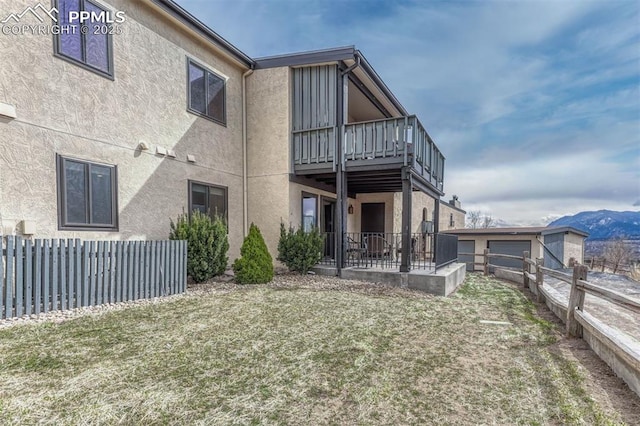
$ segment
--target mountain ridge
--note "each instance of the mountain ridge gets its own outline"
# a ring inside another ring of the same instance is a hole
[[[623,211],[600,210],[596,211],[585,211],[572,215],[564,216],[555,220],[548,224],[548,226],[569,226],[589,233],[589,240],[603,240],[622,237],[629,239],[640,239],[640,211]]]

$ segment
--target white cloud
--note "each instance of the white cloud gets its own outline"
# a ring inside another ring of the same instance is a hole
[[[353,44],[361,49],[394,93],[412,113],[416,113],[447,158],[445,188],[448,194],[458,193],[466,209],[480,209],[514,224],[544,223],[551,217],[593,209],[628,209],[640,195],[640,55],[637,48],[640,37],[640,4],[634,0],[605,1],[433,2],[385,3],[383,13],[365,9],[352,2],[306,1],[303,8],[296,1],[207,1],[181,0],[181,4],[238,47],[254,57]]]

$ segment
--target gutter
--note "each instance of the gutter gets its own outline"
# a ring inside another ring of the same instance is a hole
[[[243,237],[248,236],[248,179],[247,175],[248,171],[247,144],[247,116],[246,109],[247,105],[246,100],[246,78],[251,75],[254,71],[252,68],[242,74],[242,144],[243,166]]]

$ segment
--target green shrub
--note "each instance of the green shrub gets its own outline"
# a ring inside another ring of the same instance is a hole
[[[242,245],[241,250],[241,257],[235,260],[233,264],[233,268],[237,282],[244,284],[254,284],[271,282],[274,274],[272,258],[268,250],[259,228],[252,223],[249,232]]]
[[[228,260],[227,254],[229,246],[226,225],[222,219],[218,217],[212,220],[210,216],[194,210],[190,216],[184,213],[178,217],[175,224],[172,219],[170,225],[171,229],[169,237],[172,240],[187,240],[188,251],[187,266],[187,273],[197,283],[203,282],[214,276],[224,273]]]
[[[317,227],[313,228],[309,233],[300,228],[295,232],[291,226],[286,232],[284,223],[281,223],[280,232],[280,239],[278,245],[278,260],[282,262],[292,271],[296,271],[305,274],[322,259],[324,240]]]

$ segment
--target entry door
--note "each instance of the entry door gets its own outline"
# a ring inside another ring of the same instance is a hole
[[[321,223],[320,231],[325,234],[325,242],[324,255],[329,258],[334,259],[335,257],[335,221],[336,201],[331,199],[322,198]]]
[[[383,234],[385,230],[384,223],[385,225],[385,203],[363,203],[361,206],[361,233],[378,233]]]

